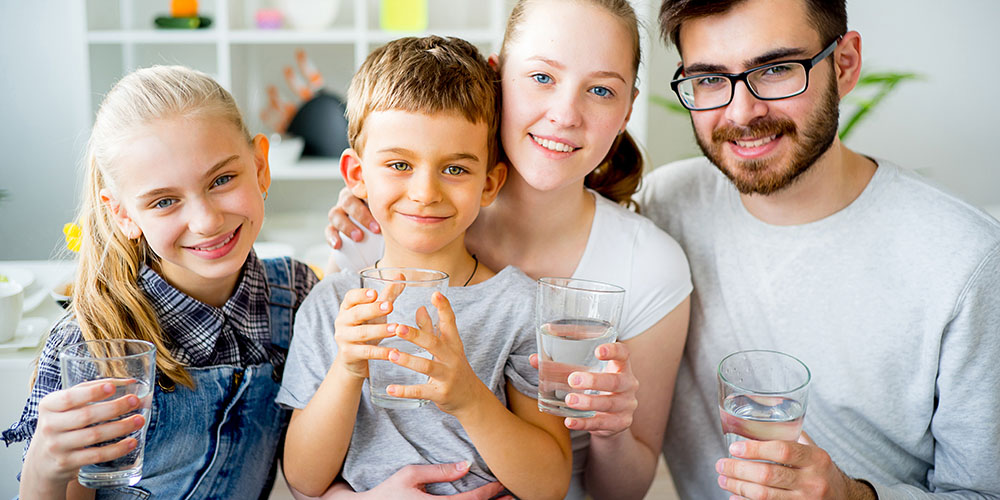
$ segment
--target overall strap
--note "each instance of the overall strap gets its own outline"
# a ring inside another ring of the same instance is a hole
[[[273,373],[276,383],[280,380],[291,337],[296,293],[293,287],[295,282],[295,267],[291,257],[281,257],[261,260],[265,270],[269,292],[268,303],[269,324],[271,335],[271,342],[269,348],[269,356],[274,367]]]

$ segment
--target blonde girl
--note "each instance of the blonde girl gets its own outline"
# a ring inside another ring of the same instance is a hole
[[[20,421],[3,433],[5,442],[28,441],[20,479],[21,498],[208,498],[256,498],[269,487],[275,472],[275,453],[287,415],[273,403],[287,350],[294,312],[317,278],[306,265],[289,259],[259,260],[251,249],[263,220],[269,177],[266,137],[250,135],[231,95],[207,75],[187,68],[158,66],[129,73],[110,90],[98,111],[88,144],[85,185],[81,215],[83,239],[70,312],[53,329],[40,356],[37,375]],[[75,481],[79,467],[119,457],[137,447],[136,439],[124,436],[143,425],[143,415],[102,423],[135,409],[140,402],[134,395],[103,402],[111,392],[110,384],[62,389],[57,354],[62,346],[85,339],[142,339],[157,347],[157,381],[149,417],[142,479],[135,486],[90,491]]]
[[[618,342],[597,347],[597,356],[610,362],[604,374],[573,373],[568,382],[580,392],[569,396],[566,403],[575,408],[598,411],[594,418],[566,418],[565,424],[573,434],[574,478],[568,498],[582,498],[585,492],[594,498],[643,498],[654,476],[678,369],[685,342],[692,286],[687,261],[679,245],[650,221],[626,209],[642,175],[641,157],[626,129],[631,110],[640,58],[638,20],[628,0],[519,0],[511,13],[497,64],[502,84],[501,142],[510,165],[509,176],[494,205],[484,208],[467,233],[466,243],[484,264],[497,268],[512,264],[531,276],[570,276],[619,284],[628,291]],[[347,212],[366,227],[373,222],[362,203],[345,199],[330,213],[333,226],[358,240],[362,231],[347,218]],[[393,489],[417,486],[391,477]],[[344,249],[342,256],[359,256],[358,248]],[[431,477],[420,472],[420,480],[440,481],[444,475]],[[605,392],[598,396],[585,395],[586,388]],[[412,467],[399,476],[415,477]],[[331,240],[339,247],[339,237],[332,233]]]

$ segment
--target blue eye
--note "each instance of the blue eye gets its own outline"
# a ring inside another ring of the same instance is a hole
[[[403,162],[396,162],[389,165],[389,166],[395,170],[400,171],[406,171],[411,169],[411,167],[407,164]]]
[[[168,208],[174,204],[177,201],[173,199],[161,199],[154,203],[153,207],[157,209],[164,209]]]
[[[532,79],[538,83],[542,84],[546,84],[551,83],[552,80],[550,76],[543,74],[539,73],[531,76]]]
[[[591,89],[592,93],[600,97],[610,97],[614,94],[609,88],[598,86]]]
[[[226,184],[232,180],[234,176],[232,175],[223,175],[219,177],[213,182],[213,187],[220,186]]]
[[[449,175],[460,175],[467,170],[459,166],[452,165],[445,168],[445,172]]]

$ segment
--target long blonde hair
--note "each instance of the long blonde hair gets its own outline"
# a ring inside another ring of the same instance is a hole
[[[155,66],[134,71],[117,82],[105,97],[97,113],[87,146],[85,184],[78,218],[83,233],[72,301],[73,312],[86,340],[109,339],[137,339],[152,342],[157,348],[157,367],[161,375],[174,382],[193,388],[193,381],[182,363],[171,355],[153,307],[138,285],[138,277],[143,263],[158,269],[160,260],[151,250],[143,237],[129,239],[117,226],[111,212],[101,198],[101,191],[106,188],[115,193],[114,165],[121,148],[142,127],[158,119],[211,116],[222,118],[234,124],[244,135],[248,143],[252,140],[232,95],[204,73],[180,66]]]

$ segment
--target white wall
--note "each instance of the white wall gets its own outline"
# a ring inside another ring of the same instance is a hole
[[[907,70],[926,75],[925,81],[906,83],[865,121],[848,141],[850,146],[866,154],[887,158],[924,173],[975,204],[1000,206],[1000,169],[993,168],[994,122],[1000,108],[1000,95],[994,90],[1000,80],[1000,61],[995,52],[1000,45],[1000,32],[993,25],[1000,16],[1000,3],[995,0],[965,0],[943,4],[934,0],[849,0],[849,25],[862,33],[865,67],[874,70]],[[73,217],[76,201],[78,166],[91,119],[87,96],[87,51],[84,37],[83,2],[0,0],[0,128],[0,189],[8,191],[8,198],[0,202],[0,259],[45,259],[61,246],[61,226]],[[652,106],[649,112],[648,152],[651,166],[698,154],[687,117]],[[675,52],[658,42],[655,19],[658,1],[649,0],[653,48],[645,63],[650,65],[648,92],[668,96],[670,78],[678,60]],[[98,95],[107,89],[93,89]]]
[[[0,0],[0,156],[0,190],[7,191],[7,197],[0,202],[0,259],[39,259],[48,257],[61,246],[63,224],[73,219],[76,203],[76,183],[79,161],[89,126],[86,89],[86,48],[84,43],[82,2],[55,0]]]
[[[902,83],[846,140],[849,146],[862,153],[891,160],[905,167],[915,169],[971,202],[981,206],[1000,206],[1000,173],[994,158],[998,135],[996,121],[1000,111],[1000,59],[996,52],[1000,46],[1000,30],[995,26],[1000,14],[1000,3],[995,0],[965,0],[950,2],[931,0],[848,0],[849,28],[862,34],[863,67],[872,71],[896,70],[920,73],[925,80]],[[700,153],[693,140],[687,117],[669,113],[654,106],[651,110],[648,152],[653,166]],[[665,49],[661,43],[655,45],[651,60],[651,92],[662,95],[670,94],[669,82],[678,61],[675,49]]]

